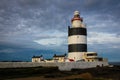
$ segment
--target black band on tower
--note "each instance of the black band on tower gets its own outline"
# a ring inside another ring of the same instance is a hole
[[[86,35],[87,37],[87,32],[86,28],[70,28],[69,26],[68,31],[68,36],[77,35]]]
[[[69,45],[68,46],[68,52],[87,52],[87,44],[71,44]]]

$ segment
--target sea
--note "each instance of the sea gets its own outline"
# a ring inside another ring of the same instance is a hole
[[[120,66],[120,62],[109,62],[110,65],[116,65]]]

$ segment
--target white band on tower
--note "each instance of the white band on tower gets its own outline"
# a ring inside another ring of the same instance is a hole
[[[87,40],[86,36],[82,35],[72,35],[74,36],[69,36],[68,39],[68,44],[87,44]]]

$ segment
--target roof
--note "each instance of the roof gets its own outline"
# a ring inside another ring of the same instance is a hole
[[[41,58],[42,56],[43,55],[39,56],[34,56],[31,58]]]
[[[92,58],[85,58],[88,59],[104,59],[101,57],[94,57]]]
[[[53,57],[65,57],[66,55],[67,54],[61,55],[57,55],[55,53]]]

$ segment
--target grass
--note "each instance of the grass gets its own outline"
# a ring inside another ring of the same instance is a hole
[[[41,77],[46,80],[46,79],[48,80],[52,80],[50,79],[54,80],[52,78],[59,80],[120,80],[120,66],[118,66],[116,67],[111,68],[107,67],[99,68],[83,69],[74,69],[71,71],[59,71],[57,67],[39,67],[23,68],[14,68],[0,69],[0,80],[11,79],[11,80],[14,79],[16,80],[18,78],[36,77]]]
[[[33,67],[29,68],[12,68],[4,69],[0,69],[0,80],[2,79],[13,78],[26,77],[32,76],[36,76],[39,75],[37,76],[43,75],[47,73],[52,73],[54,71],[58,71],[58,68],[57,67],[53,67],[49,68],[50,67]]]

